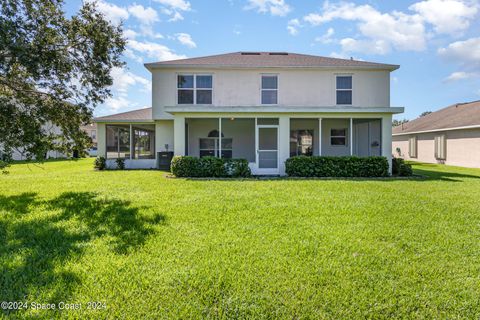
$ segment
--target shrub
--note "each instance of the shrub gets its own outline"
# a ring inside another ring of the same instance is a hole
[[[98,170],[105,170],[106,168],[106,159],[104,157],[100,156],[101,157],[97,157],[94,162],[94,168]]]
[[[399,176],[412,176],[413,174],[412,166],[409,164],[402,163],[399,167],[399,173],[398,171]]]
[[[180,177],[199,177],[200,167],[199,160],[201,159],[195,157],[189,156],[174,156],[171,162],[171,171],[175,176]]]
[[[206,157],[200,158],[189,156],[176,156],[172,159],[171,166],[171,173],[178,177],[248,177],[252,174],[248,165],[248,161],[244,159],[224,159],[213,157]]]
[[[403,158],[392,158],[392,173],[393,175],[397,175],[399,174],[400,166],[405,163]]]
[[[296,156],[286,160],[286,172],[288,176],[303,177],[381,177],[388,176],[388,162],[386,158],[377,156],[373,157],[363,157],[347,156],[341,157],[319,156]]]
[[[125,160],[120,158],[117,158],[115,162],[116,162],[117,169],[122,170],[126,169],[125,168]]]
[[[227,176],[236,177],[250,177],[251,175],[251,171],[249,166],[248,165],[248,161],[245,159],[226,159],[224,164],[225,172]]]

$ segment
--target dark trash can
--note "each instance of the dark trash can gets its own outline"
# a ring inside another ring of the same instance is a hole
[[[173,152],[169,152],[166,151],[162,152],[157,152],[157,156],[156,165],[157,169],[161,170],[165,170],[169,171],[172,158],[173,158]]]

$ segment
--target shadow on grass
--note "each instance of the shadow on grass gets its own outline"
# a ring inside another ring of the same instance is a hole
[[[0,196],[0,296],[3,301],[24,301],[26,296],[33,298],[41,294],[45,303],[52,302],[66,301],[73,290],[81,281],[77,275],[65,269],[64,265],[81,257],[94,241],[101,239],[108,245],[115,254],[127,254],[133,250],[142,246],[150,235],[154,232],[154,226],[165,222],[165,217],[160,214],[142,215],[139,207],[132,207],[130,202],[113,199],[105,199],[92,192],[66,192],[54,199],[47,201],[38,200],[35,193],[27,193],[11,196]]]
[[[467,178],[480,179],[480,175],[475,175],[467,174],[456,172],[449,171],[449,172],[434,170],[428,170],[426,165],[422,165],[421,167],[414,167],[414,173],[424,176],[429,180],[438,180],[456,182],[460,182],[464,179]],[[430,167],[434,168],[434,164]]]

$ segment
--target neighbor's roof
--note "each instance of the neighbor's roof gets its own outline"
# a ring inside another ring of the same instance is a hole
[[[126,121],[131,122],[153,122],[152,113],[152,108],[146,108],[125,112],[112,115],[94,118],[94,122],[122,122]]]
[[[230,53],[200,57],[150,63],[145,64],[146,68],[150,70],[161,67],[231,67],[236,68],[263,67],[270,68],[281,67],[302,68],[306,67],[311,68],[351,68],[395,70],[399,68],[399,65],[386,64],[348,59],[342,59],[293,53],[281,52],[236,52]]]
[[[480,126],[480,100],[472,102],[455,104],[427,115],[408,122],[393,128],[392,133],[396,135],[434,131],[440,131],[448,129],[457,129],[468,127]]]

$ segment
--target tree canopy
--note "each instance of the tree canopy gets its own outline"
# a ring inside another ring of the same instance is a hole
[[[93,109],[111,95],[110,88],[113,81],[110,72],[113,67],[120,67],[124,64],[121,59],[125,46],[121,25],[112,25],[97,9],[95,3],[85,1],[83,5],[77,13],[68,17],[63,10],[63,0],[1,0],[0,17],[0,152],[3,156],[0,160],[0,168],[7,166],[14,150],[22,150],[25,158],[43,160],[47,150],[56,150],[70,155],[74,149],[81,153],[88,147],[91,141],[85,133],[80,130],[80,125],[89,123],[92,119]],[[58,127],[56,132],[48,129],[52,127]]]

